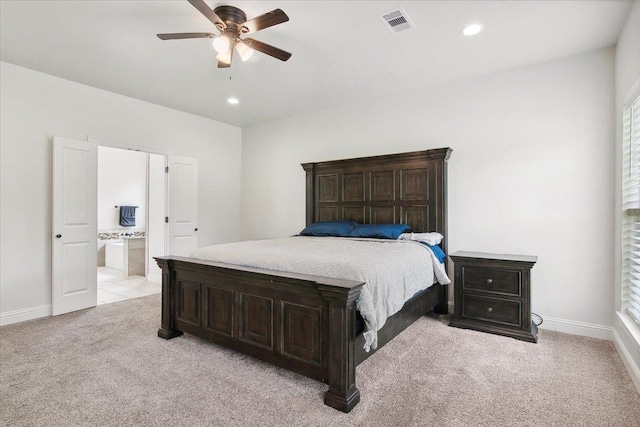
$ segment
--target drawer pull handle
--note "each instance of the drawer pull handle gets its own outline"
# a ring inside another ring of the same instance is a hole
[[[487,312],[491,313],[493,311],[492,307],[488,307],[490,308],[487,308]]]
[[[487,279],[487,283],[490,284],[494,281],[491,279]]]

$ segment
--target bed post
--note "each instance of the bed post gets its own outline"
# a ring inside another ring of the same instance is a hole
[[[446,254],[448,254],[448,201],[447,196],[448,192],[447,173],[447,162],[451,155],[452,148],[444,148],[439,150],[436,158],[438,158],[436,178],[436,208],[439,219],[439,231],[444,237],[441,247]],[[440,314],[448,314],[448,285],[439,285],[438,296],[439,302],[433,308],[434,312]],[[445,270],[448,270],[448,257],[445,261]]]
[[[302,166],[306,173],[306,200],[305,204],[306,208],[306,224],[307,226],[314,222],[314,204],[315,192],[314,188],[315,182],[314,172],[315,172],[315,163],[303,163]]]
[[[328,378],[329,390],[325,393],[324,404],[347,413],[360,402],[360,392],[356,386],[355,375],[356,370],[355,333],[356,311],[355,302],[361,291],[363,284],[349,289],[338,290],[334,287],[319,286],[319,290],[322,296],[329,304],[329,343]]]
[[[182,335],[183,332],[173,328],[174,324],[174,312],[173,314],[174,302],[173,269],[172,261],[169,259],[160,257],[156,257],[155,259],[158,265],[162,270],[162,304],[161,327],[158,331],[158,336],[167,340]]]

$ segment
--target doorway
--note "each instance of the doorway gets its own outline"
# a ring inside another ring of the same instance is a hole
[[[137,238],[144,241],[144,272],[138,280],[159,284],[161,272],[152,259],[156,256],[166,255],[189,256],[190,252],[197,247],[198,183],[198,159],[159,153],[153,149],[131,149],[120,144],[103,141],[90,137],[85,141],[56,136],[53,138],[52,187],[52,315],[57,315],[96,306],[98,301],[97,290],[98,233],[98,146],[136,152],[143,151],[146,161],[145,204],[128,197],[109,201],[106,205],[106,216],[113,221],[100,230],[106,234],[113,233],[113,238]],[[117,181],[128,174],[126,164],[115,160],[106,164],[112,175],[112,180]],[[131,223],[120,225],[120,206],[134,207],[138,214],[129,212]],[[126,274],[122,273],[117,277],[111,277],[112,283],[121,285],[132,274],[127,270]],[[141,296],[139,292],[130,292],[124,296],[121,289],[120,298]],[[141,249],[134,244],[125,249],[123,242],[121,250],[129,255],[128,249]],[[142,218],[145,224],[144,230],[135,230]],[[140,251],[131,257],[135,264],[139,261],[140,255]],[[123,270],[130,263],[122,259]],[[139,210],[142,205],[145,212],[144,216]],[[153,199],[155,194],[163,199]],[[153,232],[154,223],[158,232]],[[105,267],[107,254],[105,249]],[[99,302],[106,302],[104,297]],[[113,300],[119,297],[111,296]]]
[[[165,178],[166,156],[135,150],[98,146],[98,191],[97,226],[98,230],[97,253],[97,305],[161,293],[161,273],[152,257],[165,255]]]

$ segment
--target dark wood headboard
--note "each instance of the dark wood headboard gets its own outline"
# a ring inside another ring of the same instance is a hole
[[[449,147],[429,150],[377,156],[302,164],[306,174],[306,223],[336,220],[351,220],[360,223],[404,223],[410,225],[415,232],[425,232],[436,231],[445,236],[442,246],[446,253],[447,219],[447,161],[452,151]]]

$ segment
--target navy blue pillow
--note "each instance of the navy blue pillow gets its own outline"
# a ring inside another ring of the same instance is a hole
[[[322,222],[318,222],[308,225],[305,229],[300,232],[300,235],[307,236],[324,236],[345,237],[349,237],[351,231],[356,225],[356,223],[352,221],[326,221]]]
[[[395,240],[403,233],[411,231],[411,227],[405,224],[357,224],[350,234],[350,237],[372,238],[387,239],[391,239]]]
[[[430,248],[441,263],[444,263],[446,260],[446,255],[442,249],[437,245],[432,245],[424,244]]]

